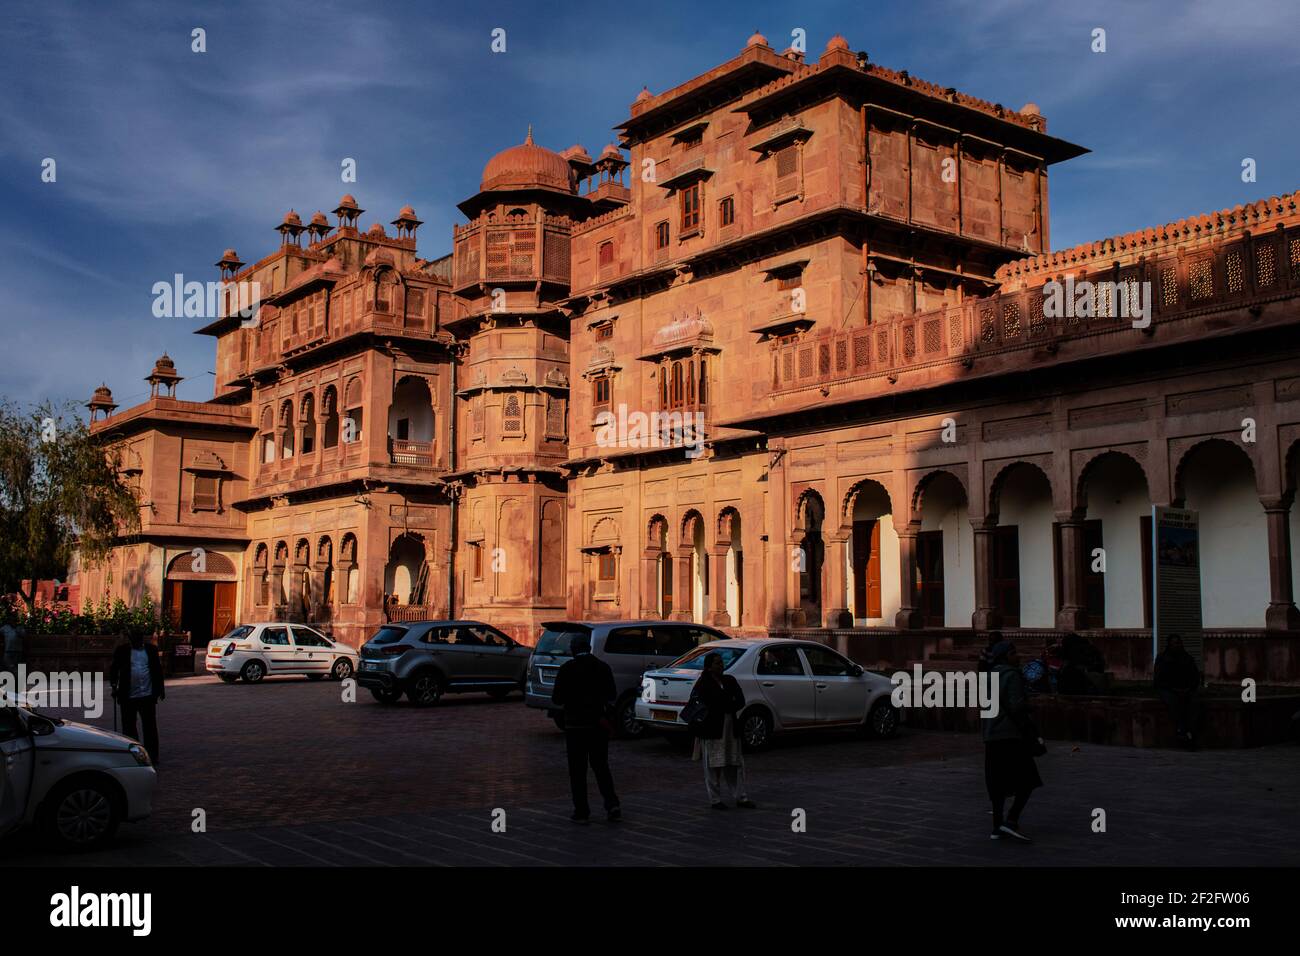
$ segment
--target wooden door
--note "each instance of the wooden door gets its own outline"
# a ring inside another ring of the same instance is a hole
[[[222,637],[234,627],[235,618],[236,582],[217,582],[214,586],[214,603],[212,633],[213,638]]]
[[[181,626],[183,603],[182,599],[183,591],[183,581],[165,580],[164,585],[164,605],[163,612],[164,620],[171,629],[179,630]]]
[[[942,530],[918,532],[917,547],[918,599],[924,622],[928,627],[944,627],[945,606],[944,601],[944,572]]]
[[[859,617],[878,618],[882,616],[880,553],[880,522],[876,519],[854,521],[853,537],[854,601],[855,614]]]
[[[1001,615],[1003,625],[1007,627],[1019,627],[1020,617],[1020,593],[1018,539],[1018,527],[1014,525],[998,525],[993,533],[993,555],[992,570],[994,605]]]

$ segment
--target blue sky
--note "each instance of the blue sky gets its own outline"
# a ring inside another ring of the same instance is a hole
[[[755,27],[780,51],[796,27],[805,29],[811,59],[837,31],[877,62],[1012,108],[1036,101],[1054,133],[1094,151],[1052,170],[1052,240],[1056,248],[1300,188],[1296,94],[1300,5],[1293,0],[1099,0],[1081,5],[1050,0],[767,2],[582,4],[222,0],[211,2],[8,2],[0,41],[0,325],[5,333],[0,395],[23,401],[83,399],[104,379],[124,406],[145,397],[143,377],[164,348],[187,377],[178,394],[197,401],[212,396],[213,342],[192,332],[193,320],[154,318],[151,287],[177,273],[206,282],[222,249],[233,245],[247,262],[273,251],[275,225],[290,206],[306,217],[352,191],[367,211],[362,222],[389,221],[409,201],[423,219],[420,253],[430,258],[448,252],[456,202],[475,192],[483,163],[496,151],[521,141],[530,122],[540,143],[558,150],[579,142],[595,155],[643,85],[658,93],[735,56]],[[357,183],[340,182],[342,158],[357,159]],[[491,30],[506,29],[507,53],[490,52]],[[1245,156],[1257,160],[1257,183],[1240,181]],[[206,30],[207,53],[190,52],[193,28]],[[57,160],[57,183],[40,181],[45,157]],[[1107,53],[1089,49],[1096,26],[1107,31]]]

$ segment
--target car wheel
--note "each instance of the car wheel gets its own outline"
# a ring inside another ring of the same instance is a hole
[[[741,718],[741,733],[742,741],[746,749],[752,751],[762,750],[770,745],[773,732],[773,723],[772,719],[765,710],[756,708],[743,714]]]
[[[250,660],[242,667],[240,677],[247,683],[259,683],[266,675],[266,669],[264,664],[259,660]]]
[[[218,676],[221,681],[228,684],[234,684],[238,679],[237,675],[221,674]]]
[[[331,671],[331,678],[337,681],[342,681],[351,677],[353,673],[353,665],[350,659],[346,658],[341,658],[335,662]]]
[[[897,732],[900,722],[898,710],[893,705],[891,700],[887,697],[878,701],[871,709],[868,715],[866,723],[869,734],[874,737],[884,739],[893,737]]]
[[[400,689],[394,688],[371,688],[371,693],[374,699],[379,702],[385,704],[395,704],[400,698],[402,693]]]
[[[442,677],[433,671],[426,671],[417,674],[412,680],[407,690],[408,699],[417,706],[431,706],[439,702],[444,692]]]
[[[42,815],[45,832],[57,843],[67,849],[84,850],[95,849],[110,840],[116,831],[123,815],[118,796],[106,782],[88,778],[69,780],[58,786],[44,804]]]
[[[619,736],[631,739],[639,739],[645,734],[645,726],[635,718],[635,710],[636,696],[629,696],[619,708],[616,717],[616,729]]]

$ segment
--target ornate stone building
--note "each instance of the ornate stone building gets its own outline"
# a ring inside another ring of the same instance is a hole
[[[1265,200],[1053,253],[1049,244],[1048,169],[1085,151],[1053,135],[1032,103],[1016,112],[876,65],[835,36],[814,64],[755,35],[735,58],[658,96],[643,90],[619,128],[623,149],[550,151],[527,140],[490,159],[445,259],[418,258],[413,211],[363,232],[350,196],[335,211],[339,224],[285,217],[280,250],[247,267],[230,251],[219,264],[228,281],[260,281],[265,294],[257,326],[223,318],[200,330],[217,338],[218,390],[211,403],[184,403],[162,396],[94,424],[140,457],[150,510],[142,541],[122,546],[151,591],[184,592],[192,546],[229,558],[240,618],[295,612],[330,622],[350,641],[383,619],[385,594],[397,594],[396,616],[455,613],[487,619],[530,641],[549,617],[681,617],[755,633],[802,628],[904,630],[998,626],[1140,634],[1151,624],[1150,505],[1184,505],[1200,512],[1203,617],[1206,628],[1296,630],[1293,500],[1300,425],[1300,194]],[[1049,280],[1133,283],[1154,295],[1147,323],[1113,297],[1058,315],[1043,292]],[[87,601],[103,582],[82,582]]]

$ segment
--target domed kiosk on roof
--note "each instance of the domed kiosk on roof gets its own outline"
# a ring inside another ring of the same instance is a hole
[[[506,149],[493,156],[484,167],[480,187],[481,191],[519,189],[545,189],[573,193],[569,164],[564,156],[534,143],[530,126],[524,143]]]

